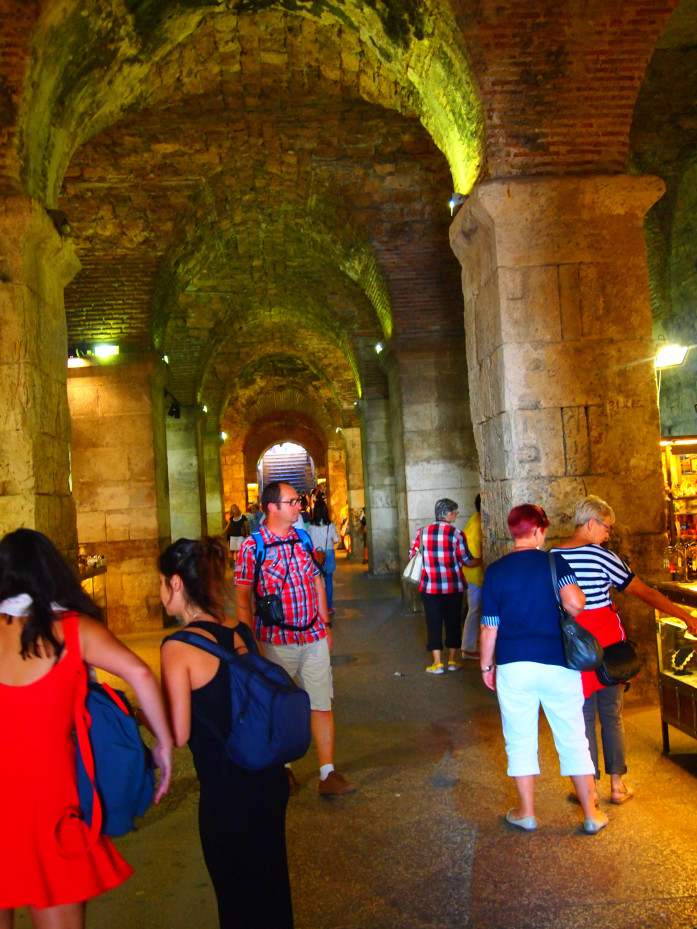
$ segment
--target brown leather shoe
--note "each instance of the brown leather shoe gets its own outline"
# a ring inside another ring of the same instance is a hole
[[[319,781],[319,794],[323,796],[341,796],[356,791],[356,785],[347,780],[343,775],[334,770],[328,774],[326,779]]]

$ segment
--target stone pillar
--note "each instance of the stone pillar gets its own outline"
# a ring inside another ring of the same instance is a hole
[[[245,476],[244,454],[243,441],[236,432],[228,435],[220,448],[220,457],[223,486],[224,509],[227,514],[233,504],[237,504],[243,514],[244,513],[247,496],[247,484]]]
[[[346,502],[349,508],[349,533],[352,545],[351,553],[346,557],[350,560],[360,562],[362,558],[362,536],[358,522],[361,510],[365,507],[365,502],[361,432],[360,427],[348,427],[343,430],[343,437],[345,445],[347,490],[344,499],[334,501],[338,513]],[[359,550],[354,547],[357,541]]]
[[[167,442],[167,458],[169,489],[171,536],[173,541],[182,538],[198,539],[201,535],[202,519],[199,485],[199,464],[197,434],[197,421],[201,414],[200,407],[185,407],[181,406],[179,419],[167,415],[165,419]]]
[[[342,432],[331,437],[328,443],[327,454],[327,484],[328,502],[330,517],[334,523],[338,523],[340,511],[347,499],[347,464],[346,445],[344,441]]]
[[[418,350],[392,345],[385,358],[389,381],[399,521],[399,569],[406,565],[409,548],[418,528],[434,521],[434,507],[438,498],[447,497],[458,503],[460,514],[456,524],[461,528],[474,510],[474,499],[479,490],[478,462],[468,402],[466,351],[464,337],[420,345]],[[421,602],[413,586],[404,584],[405,601],[413,608],[421,610]]]
[[[366,530],[371,574],[379,575],[397,572],[399,565],[394,463],[390,419],[389,401],[384,399],[362,399],[359,405],[362,427],[362,449],[365,492]],[[350,502],[350,514],[353,561],[362,559],[363,539],[358,521],[361,511]]]
[[[131,360],[126,356],[118,356],[110,362],[69,369],[68,392],[72,422],[72,472],[73,492],[77,510],[78,540],[88,554],[106,554],[107,618],[111,631],[122,633],[161,628],[163,619],[156,562],[162,545],[169,541],[169,512],[160,504],[166,488],[162,487],[166,473],[166,449],[159,359],[152,357]]]
[[[487,182],[476,189],[451,225],[451,244],[462,265],[471,406],[482,477],[485,560],[490,560],[510,548],[505,519],[511,505],[532,501],[544,507],[553,523],[547,538],[570,534],[574,500],[590,492],[607,499],[617,513],[615,545],[639,576],[655,575],[660,569],[665,527],[663,493],[658,444],[660,435],[643,217],[662,192],[662,181],[652,177],[607,177],[519,179]],[[635,603],[626,614],[631,634],[644,640],[647,655],[653,655],[651,610]]]
[[[198,439],[200,470],[199,474],[201,499],[203,507],[202,516],[202,525],[205,533],[212,536],[221,535],[225,525],[223,513],[223,486],[220,456],[221,438],[219,431],[208,428],[205,416],[199,420]]]
[[[0,535],[22,526],[41,530],[74,562],[77,554],[74,504],[69,489],[69,458],[70,424],[66,392],[67,334],[63,297],[64,287],[81,267],[69,241],[61,237],[44,209],[38,203],[19,196],[0,201]]]

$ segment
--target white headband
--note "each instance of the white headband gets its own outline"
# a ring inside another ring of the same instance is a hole
[[[16,617],[23,617],[28,615],[33,602],[32,596],[23,593],[9,598],[0,602],[0,614],[4,614]],[[51,611],[66,611],[66,608],[52,601],[51,606]]]

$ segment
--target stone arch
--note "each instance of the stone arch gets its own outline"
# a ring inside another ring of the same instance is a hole
[[[183,0],[147,3],[129,10],[121,0],[113,0],[89,17],[83,16],[82,0],[64,0],[45,4],[33,36],[33,56],[19,122],[19,143],[23,180],[27,193],[49,206],[55,205],[63,175],[75,150],[89,138],[122,117],[168,95],[175,80],[186,93],[200,90],[200,78],[187,79],[186,58],[192,45],[211,62],[229,61],[231,72],[244,71],[252,76],[273,73],[275,83],[284,75],[293,82],[335,80],[353,94],[391,109],[415,112],[447,159],[456,188],[468,192],[479,173],[482,159],[482,124],[481,107],[460,33],[447,3],[436,0],[426,4],[389,5],[385,15],[359,0],[347,0],[340,14],[333,7],[302,9],[292,0],[260,4],[257,12],[242,13],[236,0],[223,3],[201,0],[194,7]],[[251,24],[263,19],[265,28],[257,42],[250,42]],[[150,63],[157,62],[159,73],[154,73]]]
[[[630,134],[629,169],[634,172],[658,175],[666,183],[665,193],[647,214],[645,225],[655,341],[691,345],[697,344],[697,315],[694,310],[697,293],[695,274],[695,254],[697,234],[694,218],[697,202],[695,187],[697,180],[697,126],[693,120],[697,97],[697,54],[694,43],[694,3],[684,2],[679,4],[667,22],[654,50],[636,101]],[[662,433],[674,435],[697,433],[694,384],[697,377],[697,357],[693,349],[682,367],[663,371],[661,375],[660,406]]]

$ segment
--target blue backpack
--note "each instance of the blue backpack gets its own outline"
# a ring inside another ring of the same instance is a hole
[[[80,665],[80,678],[75,697],[75,725],[77,741],[76,761],[79,799],[82,818],[90,828],[92,842],[100,832],[109,836],[121,836],[134,829],[134,818],[144,815],[153,801],[155,789],[155,770],[151,752],[142,741],[138,725],[125,694],[104,684],[88,680],[85,665]],[[63,626],[68,651],[80,652],[77,615],[66,614]]]
[[[224,735],[216,725],[194,707],[195,718],[204,725],[225,748],[228,757],[236,764],[243,768],[256,771],[297,760],[307,752],[311,740],[310,717],[310,700],[308,694],[298,686],[283,668],[262,656],[251,630],[243,623],[238,623],[235,630],[243,640],[248,650],[244,655],[230,652],[218,643],[189,630],[198,626],[215,634],[215,623],[196,622],[166,638],[184,642],[212,654],[227,665],[229,673],[232,727],[229,735]]]
[[[84,764],[82,749],[77,754],[77,771],[80,805],[85,821],[91,825],[95,789],[102,808],[102,833],[113,837],[122,836],[135,828],[134,818],[143,816],[153,802],[155,787],[155,772],[151,753],[141,739],[139,727],[125,694],[105,684],[89,681],[85,705],[90,716],[89,739],[94,760],[94,787]]]

